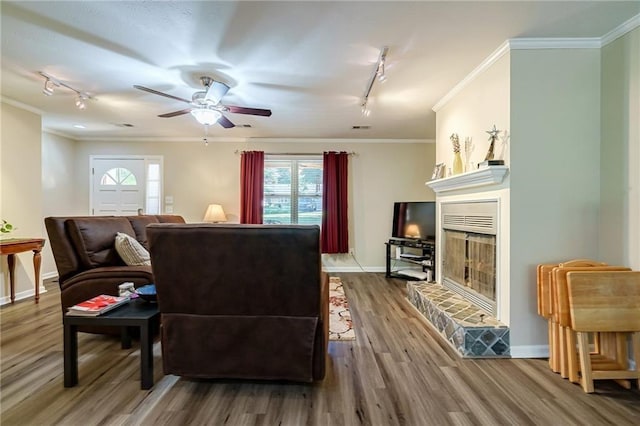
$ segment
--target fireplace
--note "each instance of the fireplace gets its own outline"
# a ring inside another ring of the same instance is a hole
[[[472,303],[485,310],[493,316],[497,316],[497,281],[496,277],[497,219],[497,202],[479,202],[445,203],[441,205],[442,243],[442,285],[459,294]]]

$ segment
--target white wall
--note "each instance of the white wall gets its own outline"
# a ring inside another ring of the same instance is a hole
[[[599,258],[611,264],[626,265],[640,271],[640,188],[640,27],[630,32],[602,48],[602,68],[601,83],[602,87],[601,134],[601,204]]]
[[[0,149],[0,218],[12,223],[17,229],[8,236],[19,238],[41,238],[45,234],[42,219],[42,208],[43,204],[41,178],[41,119],[39,115],[2,102],[0,106],[1,134]],[[16,299],[32,296],[35,292],[34,284],[35,280],[32,251],[16,255],[15,275],[16,287]],[[9,280],[6,255],[1,257],[0,264],[0,303],[7,303],[10,293]]]

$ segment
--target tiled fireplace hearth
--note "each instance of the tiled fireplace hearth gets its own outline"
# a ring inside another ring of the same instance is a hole
[[[509,328],[492,317],[483,310],[466,300],[461,296],[434,282],[416,281],[407,281],[408,298],[412,303],[440,333],[463,358],[499,358],[510,357],[510,341]]]

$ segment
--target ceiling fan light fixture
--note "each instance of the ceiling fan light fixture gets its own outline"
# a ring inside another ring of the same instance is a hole
[[[211,125],[215,124],[222,115],[219,111],[213,109],[205,108],[192,109],[191,113],[196,119],[200,124],[207,125]]]

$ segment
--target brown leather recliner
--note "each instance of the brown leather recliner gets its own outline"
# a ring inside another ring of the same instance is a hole
[[[66,312],[68,307],[100,294],[118,295],[118,285],[124,282],[133,282],[136,287],[153,282],[151,266],[127,266],[116,252],[114,244],[116,233],[121,232],[131,235],[147,248],[146,225],[151,223],[166,222],[184,223],[182,216],[168,215],[142,215],[140,216],[96,216],[50,217],[45,218],[45,224],[58,271],[62,310]]]
[[[227,225],[205,224],[180,225],[152,224],[147,229],[161,318],[162,358],[165,373],[198,378],[225,378],[283,380],[310,382],[324,378],[328,339],[328,276],[321,270],[320,231],[318,226],[274,225]]]

